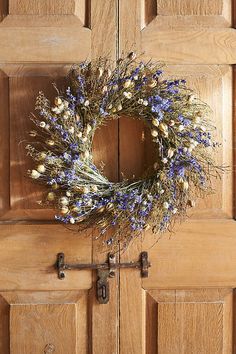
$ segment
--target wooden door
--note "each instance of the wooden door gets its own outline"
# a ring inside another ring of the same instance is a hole
[[[167,71],[168,76],[186,78],[189,83],[213,109],[213,118],[218,130],[218,139],[222,145],[216,158],[219,163],[231,166],[231,171],[224,175],[222,179],[214,182],[216,193],[205,200],[197,202],[197,208],[190,213],[191,218],[181,225],[176,227],[175,232],[171,237],[165,235],[157,243],[147,231],[143,243],[137,241],[125,254],[121,255],[121,260],[130,260],[136,258],[141,249],[147,250],[152,264],[149,277],[141,280],[138,274],[130,270],[122,270],[120,278],[120,343],[121,353],[145,354],[204,354],[231,353],[236,351],[233,343],[235,315],[234,289],[236,285],[236,242],[235,199],[233,192],[233,147],[232,140],[235,136],[232,127],[233,120],[232,107],[233,78],[236,74],[233,70],[232,64],[236,64],[236,32],[233,28],[233,7],[236,1],[224,0],[207,0],[203,1],[189,0],[134,0],[130,1],[120,0],[119,16],[120,20],[120,52],[133,45],[140,52],[144,52],[144,57],[162,60],[168,64]],[[145,161],[148,151],[143,153],[143,148],[140,144],[140,127],[130,121],[120,121],[120,168],[125,174],[134,173],[135,163],[133,162],[131,172],[123,152],[128,151],[133,161]],[[123,137],[132,131],[133,141]]]
[[[58,252],[64,252],[68,262],[94,262],[104,260],[104,255],[100,256],[92,242],[90,232],[81,236],[52,221],[53,213],[49,210],[42,210],[37,205],[37,201],[40,197],[41,189],[25,178],[30,163],[25,157],[24,144],[19,143],[28,139],[27,133],[32,127],[28,117],[30,112],[34,110],[34,101],[40,89],[52,97],[56,95],[51,84],[54,80],[63,86],[63,78],[71,64],[100,55],[109,55],[114,59],[116,55],[116,9],[117,5],[115,0],[39,0],[1,0],[0,5],[0,148],[1,153],[0,166],[0,204],[1,214],[0,237],[0,261],[1,265],[0,286],[0,354],[38,354],[45,353],[68,354],[99,353],[117,353],[117,283],[115,278],[111,285],[111,300],[107,306],[98,305],[92,286],[93,280],[91,271],[68,272],[64,281],[58,279],[54,266]],[[106,145],[102,140],[103,133],[97,135],[95,144],[96,158],[104,160],[108,165],[107,174],[114,179],[117,177],[117,122],[113,122],[106,133]],[[112,140],[113,148],[108,147]]]
[[[110,302],[106,305],[99,305],[96,300],[93,285],[96,278],[90,271],[68,271],[63,281],[58,279],[54,267],[57,253],[63,251],[69,262],[95,262],[104,261],[105,255],[98,252],[98,242],[92,241],[91,230],[81,236],[52,221],[52,211],[39,209],[36,204],[42,190],[24,177],[30,162],[25,157],[23,145],[18,142],[27,138],[26,131],[31,129],[28,113],[33,110],[35,95],[42,89],[53,97],[52,81],[59,81],[63,86],[63,77],[71,63],[108,54],[114,59],[123,51],[134,49],[138,52],[145,52],[144,57],[163,60],[168,63],[167,74],[174,77],[185,77],[213,109],[215,123],[218,129],[218,139],[223,143],[216,160],[232,167],[233,159],[233,117],[232,113],[233,71],[232,64],[236,64],[236,35],[233,24],[233,0],[48,0],[1,0],[0,5],[0,162],[0,208],[1,212],[0,241],[1,282],[0,289],[0,354],[29,354],[46,353],[69,354],[142,354],[203,354],[232,353],[236,350],[233,346],[233,324],[235,320],[234,291],[236,284],[236,233],[233,188],[233,170],[215,183],[216,194],[198,203],[197,208],[186,223],[177,227],[175,234],[170,238],[166,235],[156,243],[151,234],[147,234],[143,242],[138,241],[131,245],[128,251],[120,254],[120,261],[137,260],[141,250],[147,250],[152,264],[149,277],[142,281],[137,270],[122,270],[110,283]],[[123,119],[110,123],[106,131],[97,134],[94,149],[97,161],[106,161],[106,174],[113,179],[118,179],[121,172],[132,175],[140,173],[149,156],[150,150],[139,142],[144,127],[134,121]]]

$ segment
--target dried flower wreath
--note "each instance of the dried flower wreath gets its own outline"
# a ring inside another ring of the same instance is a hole
[[[37,166],[28,172],[30,177],[47,186],[47,193],[41,203],[54,206],[58,211],[56,219],[64,223],[77,224],[84,228],[95,225],[100,231],[99,235],[105,244],[115,248],[120,244],[125,248],[132,239],[150,228],[157,234],[172,229],[173,221],[186,215],[187,208],[194,206],[194,199],[212,191],[210,179],[212,175],[218,176],[221,168],[214,165],[211,153],[218,144],[212,141],[211,132],[214,128],[209,122],[209,107],[198,99],[187,86],[184,79],[168,80],[162,79],[161,63],[140,62],[132,51],[127,57],[118,60],[113,70],[109,69],[115,65],[106,58],[100,58],[92,62],[84,62],[73,66],[68,75],[69,85],[65,92],[58,92],[53,106],[41,91],[34,107],[40,112],[38,116],[32,115],[32,119],[38,129],[30,132],[35,141],[25,147]],[[156,160],[152,168],[149,168],[141,179],[129,181],[125,179],[117,183],[109,181],[103,173],[93,162],[92,143],[97,128],[106,123],[108,119],[118,118],[123,115],[141,120],[149,127],[154,145]],[[106,232],[114,227],[112,236],[105,236],[112,234]]]

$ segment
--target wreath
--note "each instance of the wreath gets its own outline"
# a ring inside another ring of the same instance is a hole
[[[210,108],[203,102],[187,87],[184,79],[163,79],[162,63],[144,62],[137,59],[134,52],[114,63],[107,58],[100,58],[91,62],[86,61],[73,66],[68,73],[68,86],[66,90],[59,91],[56,87],[57,94],[53,105],[41,91],[36,100],[35,108],[39,114],[30,116],[37,128],[29,133],[33,139],[26,147],[28,155],[34,160],[35,167],[27,173],[33,179],[46,186],[47,191],[40,204],[53,206],[57,211],[55,218],[63,223],[79,225],[79,230],[95,225],[99,230],[99,236],[106,245],[113,247],[120,245],[126,247],[132,239],[141,235],[144,230],[151,229],[153,233],[159,234],[172,229],[175,220],[184,218],[189,207],[193,207],[196,198],[212,192],[211,177],[219,174],[220,167],[215,166],[214,161],[211,157],[212,150],[219,145],[212,141],[212,132],[214,128],[209,121]],[[104,174],[102,168],[96,166],[93,161],[92,144],[96,130],[110,119],[116,119],[123,115],[143,121],[150,130],[155,151],[155,162],[144,174],[141,178],[130,181],[125,178],[119,182],[111,182]]]

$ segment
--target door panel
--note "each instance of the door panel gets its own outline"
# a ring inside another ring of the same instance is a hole
[[[194,353],[233,353],[233,289],[236,285],[235,259],[236,239],[236,226],[234,218],[233,171],[233,135],[232,124],[233,120],[232,107],[233,78],[231,64],[236,64],[236,54],[235,47],[236,33],[232,26],[232,1],[160,1],[128,1],[120,0],[120,53],[130,48],[144,54],[141,58],[166,61],[165,75],[172,78],[185,77],[189,86],[194,88],[203,100],[207,102],[212,109],[212,120],[217,129],[215,137],[222,144],[215,157],[219,165],[229,166],[228,172],[220,179],[213,181],[215,194],[197,202],[196,208],[189,211],[189,218],[181,225],[175,225],[174,233],[155,236],[150,232],[146,232],[142,239],[135,241],[127,252],[121,255],[121,261],[136,260],[141,250],[147,250],[151,264],[148,278],[140,279],[138,272],[122,269],[120,276],[120,343],[121,353],[158,353],[165,354]],[[132,121],[126,122],[120,120],[120,171],[126,174],[140,174],[145,164],[145,156],[151,155],[152,147],[143,146]],[[132,131],[134,135],[132,141],[127,138],[127,131]],[[133,156],[133,165],[129,166],[127,154]],[[129,328],[133,329],[128,333]]]
[[[88,339],[87,335],[88,329],[88,318],[87,314],[89,309],[88,291],[74,291],[26,292],[7,292],[1,293],[0,310],[9,316],[10,348],[10,353],[22,354],[35,353],[50,353],[54,352],[59,353],[86,353],[88,346]],[[8,326],[1,330],[1,336],[7,336]],[[7,345],[2,347],[2,353],[8,353],[9,349]]]
[[[146,322],[146,352],[150,354],[153,353],[203,353],[209,354],[224,353],[231,353],[231,338],[232,318],[232,290],[226,289],[204,289],[202,290],[153,290],[145,292]]]
[[[67,272],[65,280],[59,281],[56,271],[55,266],[57,254],[63,251],[65,254],[66,262],[71,263],[81,262],[89,264],[92,260],[91,247],[92,249],[91,237],[88,233],[79,237],[77,233],[63,228],[59,225],[36,224],[30,225],[19,225],[1,225],[1,239],[0,256],[2,264],[1,281],[1,290],[12,290],[16,289],[27,290],[79,289],[89,289],[92,284],[92,279],[90,271],[72,272]]]
[[[56,92],[51,83],[55,80],[60,86],[64,84],[63,75],[65,76],[68,66],[60,68],[56,66],[9,65],[2,68],[7,76],[8,88],[7,97],[2,104],[7,108],[9,104],[9,114],[7,115],[5,109],[2,113],[2,123],[4,127],[3,145],[8,147],[9,155],[3,161],[3,169],[9,171],[3,175],[4,179],[4,188],[2,192],[4,194],[9,193],[3,199],[8,201],[8,205],[4,205],[1,214],[2,219],[18,219],[22,220],[31,219],[36,220],[49,219],[53,220],[53,213],[40,207],[37,202],[41,197],[43,188],[31,182],[30,179],[26,178],[27,170],[31,168],[31,160],[25,157],[25,147],[29,138],[28,133],[35,128],[30,118],[30,114],[36,114],[34,107],[37,94],[43,88],[51,100],[55,96]],[[5,77],[2,77],[3,82],[6,82]],[[9,188],[5,189],[8,184]],[[9,164],[9,157],[10,159],[10,167]]]

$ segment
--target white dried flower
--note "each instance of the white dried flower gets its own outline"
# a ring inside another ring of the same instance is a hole
[[[131,99],[132,95],[132,93],[131,92],[127,92],[125,90],[123,94],[126,98]]]
[[[72,216],[69,220],[71,224],[74,224],[75,222],[75,220]]]
[[[90,154],[88,150],[87,149],[84,153],[84,157],[87,158],[89,158]]]
[[[160,123],[159,127],[159,131],[160,130],[164,133],[166,133],[168,130],[168,126],[164,123]]]
[[[84,106],[87,106],[85,107],[89,106],[90,103],[89,100],[87,100],[84,102]]]
[[[91,125],[89,123],[86,127],[86,133],[89,134],[92,129]]]
[[[148,101],[147,100],[143,100],[143,105],[146,106],[148,105]]]
[[[69,201],[67,197],[62,197],[59,199],[59,203],[62,205],[68,205],[69,203]]]
[[[162,161],[165,165],[168,161],[168,159],[167,158],[163,158]]]
[[[158,131],[154,129],[152,131],[151,129],[151,134],[153,137],[157,137],[158,135]]]
[[[39,125],[41,128],[45,128],[46,124],[44,121],[41,121],[39,124]]]
[[[196,96],[194,94],[190,94],[192,95],[189,95],[188,100],[189,103],[193,103],[196,99]]]
[[[50,146],[54,146],[55,142],[54,141],[49,139],[49,140],[46,141],[46,144]]]
[[[54,102],[56,106],[60,106],[62,103],[62,99],[60,97],[56,97]]]
[[[174,208],[172,211],[173,214],[176,214],[178,210],[177,208]]]
[[[101,77],[103,74],[103,68],[99,67],[97,70],[98,78],[102,78]]]
[[[31,172],[31,178],[36,179],[38,179],[40,177],[40,173],[36,170],[34,168]]]
[[[184,130],[184,125],[179,125],[178,130],[180,132]]]
[[[88,194],[89,192],[89,188],[85,186],[82,188],[82,193],[84,194]]]
[[[157,120],[156,118],[152,120],[152,124],[157,127],[159,126],[159,123],[158,118]]]
[[[186,181],[185,180],[182,184],[183,190],[188,190],[189,186],[189,183]]]
[[[97,192],[98,191],[98,187],[96,185],[92,185],[94,186],[91,186],[91,191],[93,192]]]
[[[109,79],[110,76],[111,77],[112,72],[111,69],[108,68],[106,72],[106,73]]]
[[[63,111],[64,107],[65,106],[61,105],[57,107],[52,107],[51,109],[54,113],[58,115],[59,114]]]
[[[123,107],[122,106],[121,104],[118,104],[117,109],[117,111],[121,111]]]
[[[138,104],[143,104],[144,100],[141,98],[139,99],[138,100]]]
[[[47,156],[48,155],[44,152],[40,152],[38,155],[38,159],[40,160],[44,160]]]
[[[153,88],[157,85],[157,81],[154,79],[152,79],[148,84],[149,87],[152,88]]]
[[[169,207],[169,203],[168,202],[164,202],[163,204],[163,208],[166,209],[170,208]]]
[[[44,165],[41,164],[37,166],[37,171],[41,173],[44,173],[46,169]]]
[[[200,128],[204,133],[206,131],[206,127],[204,126],[200,126]]]
[[[123,83],[124,88],[128,88],[131,84],[131,81],[132,80],[128,79],[124,82],[124,85]]]
[[[104,86],[102,89],[102,93],[106,93],[108,90],[107,86]]]
[[[72,126],[70,126],[68,130],[70,132],[68,133],[74,134],[74,127]]]
[[[172,158],[174,154],[174,150],[171,148],[169,148],[168,151],[167,156],[168,154],[168,158]]]
[[[70,116],[70,111],[68,110],[64,112],[63,117],[66,121]]]
[[[47,198],[49,201],[53,201],[55,198],[55,193],[53,192],[49,192],[47,196]]]

